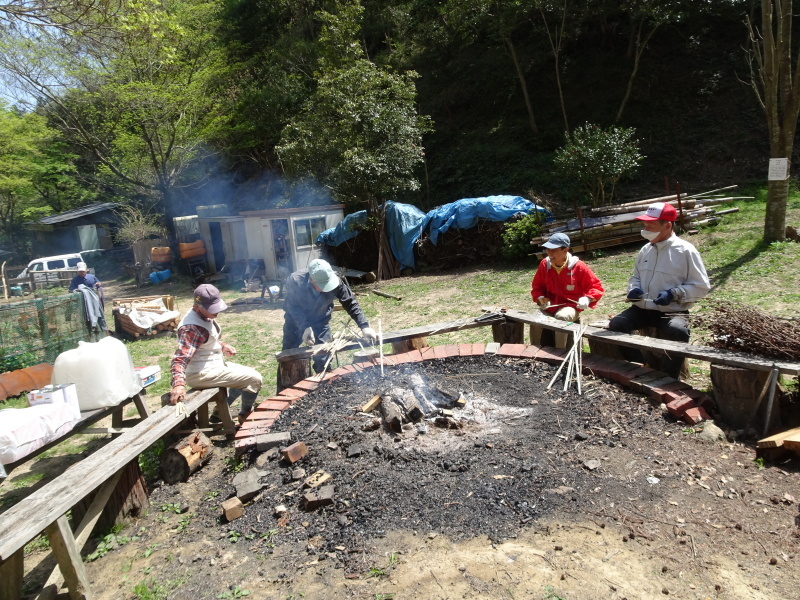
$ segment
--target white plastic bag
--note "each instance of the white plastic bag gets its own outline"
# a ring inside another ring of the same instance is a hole
[[[124,343],[110,335],[95,343],[79,342],[79,347],[62,353],[55,359],[51,383],[55,385],[65,383],[73,383],[77,386],[78,402],[82,411],[117,405],[124,400],[138,393],[141,389],[140,381],[135,372],[132,359]]]
[[[27,408],[15,409],[7,409],[0,411],[0,464],[9,464],[20,459],[71,430],[73,425],[73,416],[69,405],[62,403],[57,404],[46,404]]]

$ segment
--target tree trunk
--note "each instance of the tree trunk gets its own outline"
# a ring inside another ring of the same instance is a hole
[[[392,349],[393,353],[398,354],[408,352],[417,349],[421,349],[428,346],[426,336],[423,336],[397,342],[392,342]]]
[[[525,332],[524,327],[524,323],[508,321],[510,322],[498,323],[492,323],[493,341],[499,343],[511,343],[520,344],[524,343],[524,336]]]
[[[169,485],[188,480],[189,476],[198,470],[211,459],[214,447],[208,437],[199,431],[195,431],[187,437],[179,441],[162,453],[160,464],[160,470],[163,480]]]
[[[754,428],[761,432],[766,420],[771,424],[776,422],[779,416],[778,403],[773,404],[771,415],[766,415],[767,405],[765,398],[769,391],[765,388],[772,375],[767,371],[756,371],[723,365],[711,364],[711,379],[715,398],[720,417],[726,424],[735,429],[743,429]]]
[[[786,216],[790,179],[782,181],[768,181],[768,192],[765,210],[764,233],[764,241],[768,243],[776,241],[783,241],[785,237]]]
[[[535,118],[528,90],[528,88],[524,72],[518,59],[515,48],[512,41],[507,37],[503,37],[504,41],[508,49],[515,67],[522,91],[531,129],[534,133],[538,133],[538,129]]]

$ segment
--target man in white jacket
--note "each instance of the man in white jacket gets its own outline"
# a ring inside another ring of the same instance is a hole
[[[629,334],[647,327],[654,327],[658,329],[657,338],[683,342],[688,342],[690,337],[689,323],[687,317],[690,307],[697,301],[705,297],[710,290],[710,284],[702,259],[694,246],[676,235],[673,230],[677,215],[676,209],[668,203],[659,202],[650,205],[644,215],[637,217],[643,224],[642,236],[649,241],[639,252],[635,260],[633,274],[629,280],[627,299],[633,305],[612,318],[609,324],[610,330]],[[683,361],[682,356],[669,360],[661,367],[670,376],[678,378]],[[624,347],[621,352],[628,361],[643,362],[640,351]]]

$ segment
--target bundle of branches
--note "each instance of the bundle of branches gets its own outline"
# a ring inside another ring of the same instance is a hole
[[[482,220],[474,227],[467,229],[451,229],[439,236],[436,245],[432,244],[427,233],[423,234],[417,241],[415,247],[415,253],[419,265],[437,266],[445,268],[457,267],[472,262],[484,260],[496,260],[501,258],[503,245],[502,233],[505,226],[504,222]]]
[[[714,347],[760,355],[769,358],[795,361],[800,360],[800,322],[796,319],[783,319],[741,303],[730,304],[719,301],[706,304],[707,311],[695,316],[695,322],[710,331],[712,338],[709,344]]]

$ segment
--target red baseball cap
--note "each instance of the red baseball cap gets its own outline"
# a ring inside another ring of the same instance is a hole
[[[636,220],[647,221],[661,220],[674,222],[677,218],[677,210],[670,203],[659,202],[650,205],[645,214],[635,217]]]

